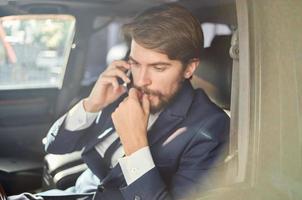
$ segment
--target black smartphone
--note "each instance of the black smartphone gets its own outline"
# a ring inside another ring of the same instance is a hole
[[[127,70],[126,73],[127,77],[131,80],[130,81],[129,83],[125,83],[125,81],[123,84],[127,89],[128,92],[129,90],[133,85],[133,80],[131,70]]]
[[[130,70],[128,70],[125,72],[127,76],[130,80],[130,83],[128,83],[124,82],[121,78],[118,77],[118,79],[117,77],[119,85],[122,85],[127,88],[127,92],[132,86],[133,80],[132,79],[132,75]]]

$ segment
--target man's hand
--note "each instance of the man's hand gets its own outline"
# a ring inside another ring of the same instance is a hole
[[[101,110],[108,105],[113,102],[123,94],[126,90],[125,86],[119,85],[117,78],[121,78],[124,82],[128,83],[131,81],[130,80],[125,73],[126,71],[130,69],[130,65],[125,61],[120,60],[122,61],[115,61],[111,63],[108,67],[99,77],[90,94],[88,98],[84,99],[84,107],[87,112],[97,112]]]
[[[147,136],[147,128],[150,109],[150,103],[148,97],[144,94],[140,94],[135,88],[131,88],[129,92],[129,96],[122,102],[120,104],[116,110],[112,114],[112,119],[116,130],[119,136],[123,146],[126,156],[130,155],[136,151],[148,145]],[[141,96],[141,101],[139,100]]]

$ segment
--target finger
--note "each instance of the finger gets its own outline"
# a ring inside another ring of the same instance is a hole
[[[111,117],[114,123],[115,120],[116,112],[116,109],[111,115]]]
[[[117,61],[113,61],[108,67],[108,69],[111,69],[118,68],[124,71],[129,70],[130,68],[130,67],[129,63],[123,60],[115,60]]]
[[[139,94],[137,93],[139,93],[137,89],[133,88],[132,87],[129,91],[129,98],[133,99],[137,101],[139,101]]]
[[[129,83],[130,81],[129,77],[127,77],[126,73],[120,69],[114,68],[116,69],[111,69],[105,72],[104,75],[107,76],[115,76],[121,78],[125,83]]]
[[[150,109],[150,102],[148,98],[148,95],[144,94],[142,100],[142,104],[144,112],[146,115],[149,115]]]
[[[119,86],[118,82],[116,78],[117,77],[107,76],[103,76],[101,80],[100,78],[100,82],[104,84],[111,84],[114,89],[114,90],[118,90]]]

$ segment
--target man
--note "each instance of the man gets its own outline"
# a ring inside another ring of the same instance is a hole
[[[46,149],[49,153],[62,154],[83,149],[82,158],[89,168],[78,179],[75,186],[64,191],[53,190],[39,195],[49,199],[53,196],[83,197],[90,199],[177,199],[193,197],[202,189],[209,188],[213,186],[208,174],[211,169],[222,164],[225,148],[228,140],[229,124],[229,118],[222,110],[212,103],[201,89],[194,91],[189,81],[199,63],[199,57],[203,43],[202,33],[199,22],[185,9],[176,5],[169,4],[149,9],[138,16],[130,23],[125,25],[123,31],[130,44],[130,54],[127,61],[115,61],[101,74],[89,96],[80,102],[65,115],[56,122],[48,133]],[[39,198],[27,194],[25,198]]]

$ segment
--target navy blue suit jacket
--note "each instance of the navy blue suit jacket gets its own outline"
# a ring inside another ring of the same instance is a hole
[[[46,146],[46,150],[51,153],[62,154],[85,148],[84,149],[82,156],[93,173],[100,179],[104,186],[98,190],[95,199],[103,199],[107,192],[108,199],[179,199],[183,198],[188,199],[188,195],[196,195],[200,191],[213,186],[214,184],[208,175],[211,170],[223,164],[229,137],[229,118],[225,112],[212,103],[204,92],[200,89],[194,90],[189,81],[185,81],[182,88],[172,103],[165,108],[152,127],[148,132],[148,140],[152,156],[156,167],[151,170],[130,185],[126,184],[119,165],[117,165],[111,170],[100,156],[94,155],[94,159],[89,161],[85,159],[89,154],[93,154],[94,146],[114,131],[111,115],[123,97],[118,100],[103,110],[99,124],[94,124],[84,130],[72,132],[65,130],[61,123],[55,123],[49,132]]]

